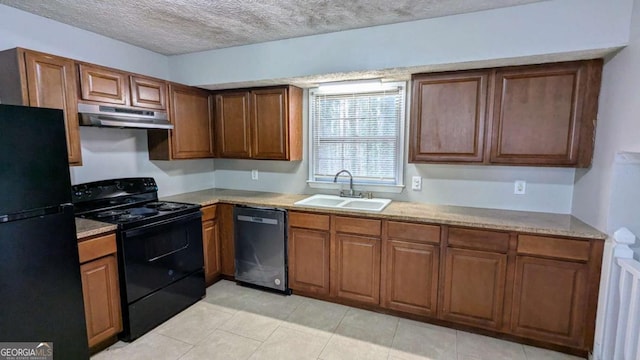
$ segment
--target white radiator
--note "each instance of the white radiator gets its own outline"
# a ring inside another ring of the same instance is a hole
[[[635,243],[636,236],[624,227],[614,232],[613,241],[606,244],[603,259],[602,277],[593,358],[597,360],[640,360],[640,262],[633,259],[633,252],[629,246]]]

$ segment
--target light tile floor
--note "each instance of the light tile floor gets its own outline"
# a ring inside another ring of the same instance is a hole
[[[91,360],[124,359],[198,360],[205,359],[251,359],[302,360],[306,359],[429,360],[574,360],[579,358],[551,351],[469,333],[294,295],[284,296],[240,286],[230,281],[220,281],[207,289],[206,298],[187,309],[132,343],[119,342],[95,356]]]

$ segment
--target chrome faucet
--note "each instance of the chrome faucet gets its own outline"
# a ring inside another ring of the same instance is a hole
[[[356,198],[362,197],[362,194],[355,195],[355,193],[353,187],[353,176],[348,170],[344,169],[342,170],[341,170],[337,173],[336,174],[333,182],[336,183],[339,175],[343,173],[345,173],[350,176],[349,188],[349,192],[350,193],[346,194],[341,190],[340,192],[340,196],[343,197],[349,197]]]

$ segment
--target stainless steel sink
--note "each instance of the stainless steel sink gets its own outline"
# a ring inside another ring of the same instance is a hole
[[[380,212],[391,203],[390,199],[375,198],[371,199],[353,198],[348,198],[330,195],[317,194],[294,203],[296,205],[310,207],[318,207],[340,209],[358,210]]]

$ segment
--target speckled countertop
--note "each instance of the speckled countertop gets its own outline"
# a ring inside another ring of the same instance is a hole
[[[285,209],[327,213],[356,215],[362,217],[370,217],[409,221],[463,226],[546,235],[553,235],[594,239],[606,239],[607,235],[599,231],[570,215],[562,214],[488,209],[456,206],[436,205],[410,202],[394,201],[381,212],[373,212],[298,206],[293,203],[311,195],[301,195],[222,189],[209,189],[166,197],[161,200],[199,204],[203,206],[210,205],[220,202],[235,204],[276,207]]]
[[[114,231],[116,230],[117,226],[115,225],[82,218],[76,218],[76,229],[78,242],[91,237]]]

